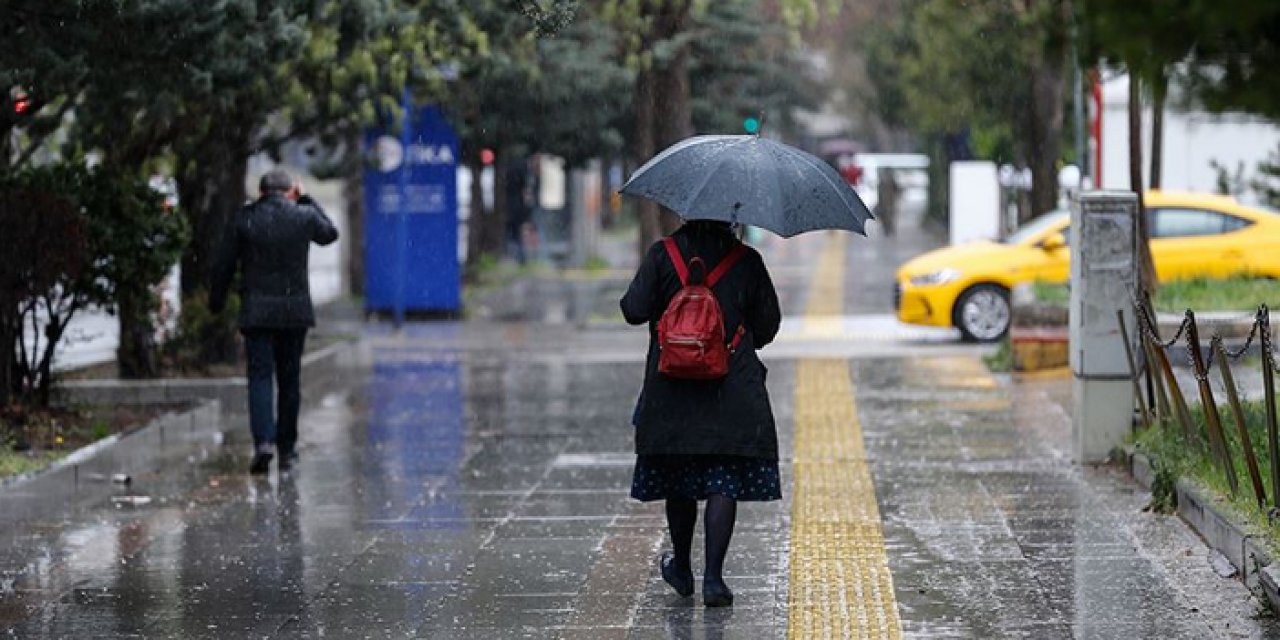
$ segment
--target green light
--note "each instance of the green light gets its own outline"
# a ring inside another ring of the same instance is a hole
[[[760,121],[754,117],[748,117],[744,119],[743,124],[744,130],[749,134],[757,134],[760,129]]]

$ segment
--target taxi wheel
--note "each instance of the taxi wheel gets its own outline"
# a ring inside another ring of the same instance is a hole
[[[1006,335],[1010,327],[1012,314],[1008,289],[992,284],[979,284],[965,290],[958,299],[955,307],[953,321],[962,334],[962,339],[968,342],[981,342],[986,343],[998,341]]]

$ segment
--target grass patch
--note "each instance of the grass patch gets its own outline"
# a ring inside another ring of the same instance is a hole
[[[185,410],[187,405],[160,404],[156,405],[129,405],[34,409],[15,405],[0,409],[0,479],[40,469],[82,447],[119,433],[125,433],[143,426],[164,413]]]
[[[519,278],[545,276],[551,274],[554,270],[551,264],[541,261],[530,260],[524,264],[520,264],[513,261],[501,260],[486,255],[481,257],[477,263],[469,267],[466,272],[466,284],[471,287],[484,289],[499,287]]]
[[[1220,310],[1225,311],[1251,311],[1264,302],[1271,308],[1280,302],[1280,281],[1271,279],[1245,276],[1223,279],[1213,279],[1201,278],[1161,283],[1154,300],[1156,311],[1179,312],[1189,309],[1200,311]]]
[[[1274,309],[1280,302],[1280,280],[1247,276],[1237,276],[1224,279],[1201,278],[1162,282],[1153,301],[1156,311],[1179,313],[1189,309],[1197,311],[1254,311],[1259,304],[1265,303]],[[1069,285],[1061,283],[1036,282],[1031,286],[1037,302],[1061,306],[1069,305],[1070,293]]]
[[[607,260],[600,256],[596,255],[591,255],[585,262],[583,269],[589,272],[600,273],[607,271],[611,268],[611,264]]]
[[[1052,283],[1037,281],[1032,284],[1033,293],[1037,302],[1059,306],[1066,306],[1069,304],[1070,294],[1069,286],[1064,283]]]
[[[14,451],[5,446],[0,452],[0,478],[5,478],[38,470],[67,455],[69,451]]]
[[[1264,535],[1273,553],[1280,551],[1280,530],[1272,526],[1265,511],[1258,508],[1247,469],[1240,437],[1229,405],[1224,404],[1218,408],[1231,459],[1239,484],[1238,494],[1232,498],[1225,470],[1208,454],[1204,409],[1199,405],[1191,405],[1190,409],[1198,434],[1190,443],[1176,421],[1141,431],[1134,439],[1135,448],[1151,457],[1154,473],[1152,509],[1167,512],[1174,510],[1174,485],[1179,477],[1188,478],[1220,497],[1246,522]],[[1270,470],[1272,462],[1266,444],[1265,404],[1261,401],[1243,401],[1242,406],[1249,438],[1256,456],[1263,484],[1270,500]]]
[[[1007,336],[1000,341],[997,349],[994,353],[982,356],[982,360],[990,371],[996,373],[1001,373],[1012,372],[1014,369],[1014,360],[1011,339]]]

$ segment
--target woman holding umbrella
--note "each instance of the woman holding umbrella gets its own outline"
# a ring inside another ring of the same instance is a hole
[[[681,597],[693,594],[694,586],[690,555],[699,502],[705,500],[705,565],[703,575],[703,595],[706,606],[732,605],[733,596],[723,579],[723,565],[735,525],[737,502],[781,499],[776,430],[765,383],[766,369],[754,352],[772,341],[779,328],[781,317],[776,291],[759,253],[740,244],[726,222],[698,220],[687,223],[669,239],[679,250],[672,253],[665,242],[656,243],[648,252],[620,305],[629,324],[649,323],[651,332],[644,385],[634,416],[638,457],[630,494],[641,501],[666,500],[666,513],[673,549],[661,558],[661,575]],[[740,335],[729,359],[727,372],[722,378],[696,379],[677,377],[660,372],[659,321],[688,278],[682,258],[697,258],[707,265],[727,265],[718,281],[706,280],[720,306],[727,335]]]
[[[788,236],[813,229],[836,228],[861,232],[870,212],[835,170],[813,155],[758,136],[696,136],[671,146],[640,168],[622,189],[622,193],[651,199],[679,213],[688,222],[674,234],[650,248],[620,304],[629,324],[649,324],[650,339],[643,387],[633,416],[637,458],[630,495],[641,501],[664,500],[672,550],[660,556],[661,577],[681,596],[692,596],[694,584],[690,555],[699,502],[704,500],[705,562],[702,595],[706,606],[731,606],[734,596],[723,580],[723,567],[736,520],[738,502],[781,499],[776,428],[765,383],[767,371],[755,352],[775,339],[782,318],[776,291],[760,254],[738,242],[731,225],[745,222]],[[680,359],[708,358],[707,341],[671,338],[690,308],[702,311],[708,298],[714,298],[717,339],[709,350],[719,367],[708,375],[690,375]],[[697,343],[693,356],[680,350]]]

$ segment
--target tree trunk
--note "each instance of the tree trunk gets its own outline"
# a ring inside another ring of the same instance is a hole
[[[343,184],[343,193],[347,222],[346,236],[342,245],[346,253],[347,271],[349,290],[353,295],[362,296],[365,292],[365,269],[364,240],[365,234],[364,169],[361,152],[361,138],[358,130],[352,129],[346,137],[345,146],[349,158],[347,164]]]
[[[692,135],[693,131],[689,77],[690,46],[685,44],[677,49],[668,63],[657,68],[654,80],[654,131],[655,153]],[[655,22],[655,40],[662,41],[681,37],[691,26],[691,0],[669,0],[663,3]],[[659,225],[663,235],[673,232],[680,226],[681,220],[676,214],[663,207],[659,216]]]
[[[1066,48],[1061,51],[1047,52],[1042,64],[1032,70],[1032,103],[1029,112],[1029,139],[1028,159],[1032,174],[1029,217],[1035,217],[1057,208],[1059,188],[1057,163],[1061,153],[1064,118]]]
[[[180,178],[180,207],[188,217],[193,237],[182,260],[181,286],[184,314],[193,305],[207,311],[207,295],[212,279],[213,265],[218,247],[235,212],[244,204],[246,197],[245,182],[247,166],[248,133],[246,127],[229,127],[213,133],[188,161],[188,169]],[[203,364],[236,362],[238,358],[234,320],[228,313],[218,317],[211,317],[198,330],[201,345],[200,358]]]
[[[155,328],[151,320],[151,303],[150,296],[136,297],[128,294],[117,301],[119,326],[119,345],[117,351],[117,360],[120,377],[126,379],[144,379],[157,377],[159,373],[156,342],[154,336]]]
[[[633,166],[639,168],[655,154],[654,131],[654,71],[646,68],[637,74],[635,91],[633,96],[634,128],[632,138],[632,152]],[[661,237],[661,230],[658,205],[647,199],[635,199],[636,209],[640,224],[638,252],[642,259],[649,247]]]
[[[491,243],[489,249],[493,255],[501,259],[506,256],[508,247],[506,221],[508,217],[506,186],[507,180],[506,172],[510,160],[508,151],[498,150],[495,156],[493,168],[493,214],[490,218],[490,227],[488,237]]]
[[[1161,189],[1162,179],[1163,139],[1163,119],[1168,86],[1168,81],[1162,69],[1153,83],[1152,90],[1153,103],[1152,126],[1151,155],[1149,182],[1150,189],[1157,190]]]
[[[0,311],[4,311],[0,318],[0,349],[2,349],[0,360],[0,411],[8,406],[12,400],[16,385],[16,378],[15,373],[17,365],[16,360],[17,336],[19,318],[17,314],[17,302],[11,303],[7,302],[0,303]]]
[[[1136,225],[1138,259],[1138,277],[1140,293],[1149,300],[1155,292],[1158,283],[1149,245],[1149,236],[1143,191],[1142,168],[1142,156],[1141,117],[1142,113],[1140,81],[1134,70],[1130,66],[1129,78],[1128,124],[1129,130],[1129,163],[1131,188],[1137,196],[1138,214]]]
[[[479,264],[484,248],[483,235],[484,221],[486,216],[483,198],[483,187],[481,183],[481,176],[484,166],[481,160],[478,148],[466,156],[466,165],[472,177],[470,187],[470,209],[467,225],[467,261],[468,267],[474,267]]]
[[[233,136],[229,139],[211,140],[191,162],[191,168],[180,180],[180,209],[187,215],[192,235],[182,262],[181,287],[184,296],[207,290],[212,280],[213,263],[217,249],[234,214],[246,201],[245,181],[247,170],[247,162],[245,137]]]
[[[50,407],[52,396],[52,385],[53,381],[52,366],[57,347],[60,344],[66,328],[75,313],[75,309],[68,309],[62,317],[51,316],[44,324],[45,342],[41,349],[37,366],[38,376],[38,382],[35,389],[38,406],[45,408]]]

